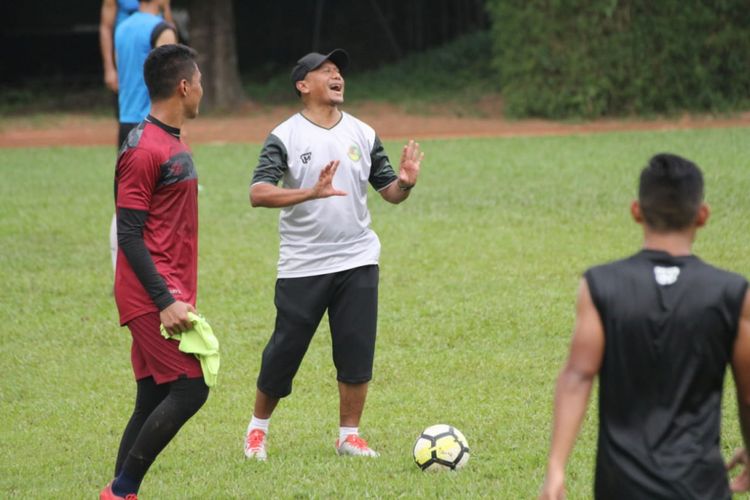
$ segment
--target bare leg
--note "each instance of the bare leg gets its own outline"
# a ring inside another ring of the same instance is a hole
[[[266,419],[270,418],[279,401],[279,398],[274,398],[257,389],[253,415],[258,418],[262,419]]]
[[[340,395],[340,425],[346,427],[358,427],[365,404],[368,388],[368,383],[350,384],[339,382],[338,384]]]

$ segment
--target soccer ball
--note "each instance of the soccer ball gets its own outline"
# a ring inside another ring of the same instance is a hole
[[[426,428],[416,440],[413,450],[413,456],[416,463],[423,471],[457,470],[465,466],[469,459],[470,453],[467,440],[461,432],[450,425],[438,424]]]

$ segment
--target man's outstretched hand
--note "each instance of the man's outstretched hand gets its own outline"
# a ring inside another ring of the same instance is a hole
[[[314,199],[335,196],[347,196],[346,192],[338,190],[332,186],[332,182],[339,164],[339,160],[333,160],[326,165],[321,171],[318,180],[312,189]]]
[[[411,139],[403,148],[399,168],[398,179],[399,187],[404,188],[410,188],[416,184],[420,169],[422,159],[424,158],[424,153],[420,151],[420,145]]]

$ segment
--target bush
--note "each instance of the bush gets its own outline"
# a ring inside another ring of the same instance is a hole
[[[411,54],[396,63],[353,76],[352,96],[356,98],[378,98],[392,100],[413,99],[440,100],[465,97],[479,93],[495,91],[499,89],[491,63],[492,53],[492,37],[488,31],[478,31],[460,37],[442,46]]]
[[[458,38],[444,45],[421,52],[409,54],[400,61],[368,71],[357,71],[357,61],[353,61],[352,68],[345,75],[347,82],[347,103],[358,101],[385,101],[395,104],[412,106],[422,104],[453,102],[460,104],[476,100],[486,94],[497,93],[499,89],[496,74],[491,64],[492,52],[492,35],[487,31],[478,31]],[[274,76],[265,82],[257,82],[247,77],[246,90],[251,99],[268,103],[296,103],[297,99],[289,82],[289,68],[278,69]]]
[[[747,106],[750,98],[750,13],[745,0],[718,0],[710,2],[690,0],[487,0],[493,23],[494,52],[493,63],[499,73],[507,113],[513,116],[567,117],[662,113],[682,111],[721,111]]]

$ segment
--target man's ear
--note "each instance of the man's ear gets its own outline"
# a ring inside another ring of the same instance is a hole
[[[710,207],[707,203],[703,202],[700,206],[697,213],[695,223],[696,227],[701,227],[705,226],[710,216]]]
[[[304,81],[306,80],[298,80],[295,84],[296,89],[302,94],[310,93],[309,92],[309,88],[307,82]]]
[[[635,222],[639,224],[643,224],[643,217],[640,205],[637,199],[631,202],[630,211],[632,216]]]
[[[181,79],[178,84],[178,91],[180,96],[182,97],[186,97],[189,93],[189,82],[185,79]]]

